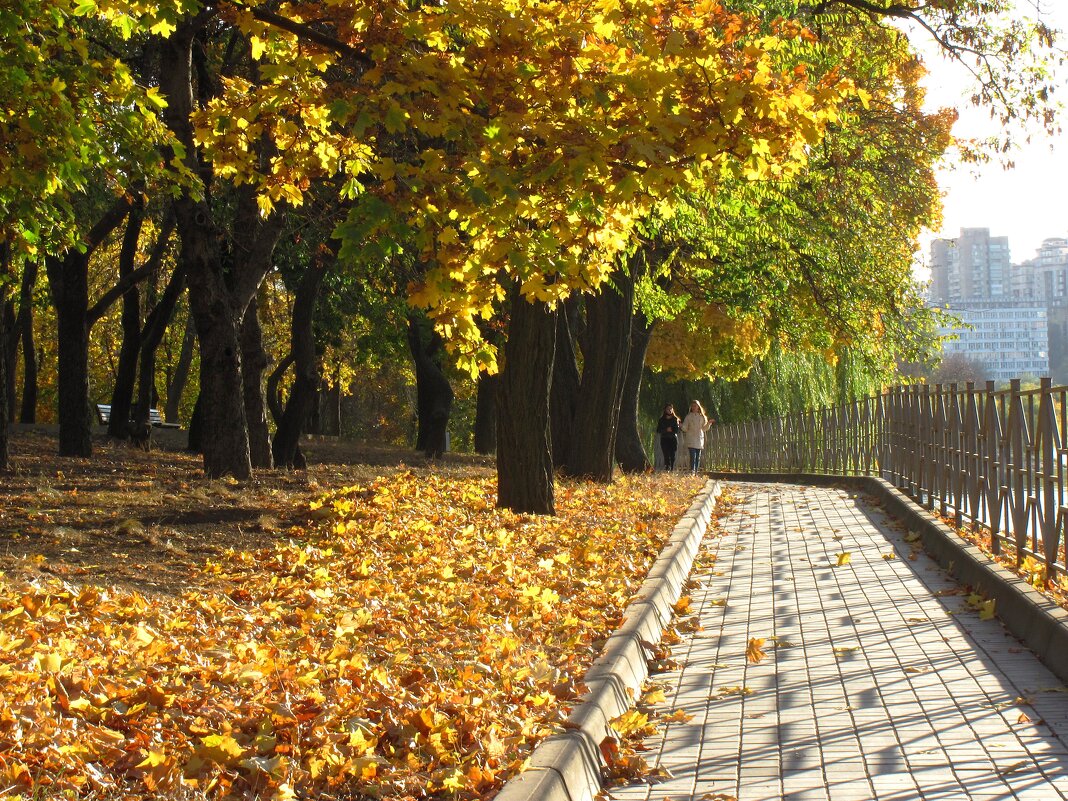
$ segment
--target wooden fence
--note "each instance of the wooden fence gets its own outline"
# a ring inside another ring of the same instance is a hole
[[[1065,550],[1068,495],[1064,476],[1068,470],[1068,387],[1053,387],[1047,377],[1038,389],[1022,391],[1019,380],[1013,380],[1008,390],[995,391],[993,381],[981,389],[969,382],[963,390],[953,385],[895,387],[884,394],[796,415],[713,427],[706,441],[705,464],[712,470],[765,473],[811,473],[882,476],[907,494],[960,527],[967,525],[988,530],[995,554],[1011,545],[1018,565],[1030,556],[1044,565],[1049,580],[1067,572]]]

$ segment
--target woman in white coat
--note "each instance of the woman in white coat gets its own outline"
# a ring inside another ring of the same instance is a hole
[[[707,418],[699,401],[695,400],[691,402],[689,411],[682,423],[680,430],[684,436],[684,440],[690,455],[690,468],[693,475],[697,475],[700,465],[701,455],[704,445],[705,434],[709,429],[714,421]]]

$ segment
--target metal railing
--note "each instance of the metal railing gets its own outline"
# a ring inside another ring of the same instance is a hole
[[[1007,390],[995,391],[994,381],[979,390],[970,381],[965,388],[922,385],[894,388],[876,396],[800,414],[713,427],[706,441],[705,465],[714,470],[766,473],[811,473],[882,476],[920,503],[961,527],[968,525],[988,531],[995,555],[1010,546],[1019,566],[1030,556],[1044,566],[1046,579],[1067,573],[1065,548],[1068,495],[1065,479],[1068,463],[1068,387],[1054,387],[1046,377],[1037,389],[1023,390],[1017,378]]]

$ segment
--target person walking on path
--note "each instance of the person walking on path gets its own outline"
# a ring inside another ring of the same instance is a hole
[[[690,405],[690,409],[682,423],[680,429],[684,435],[684,439],[690,455],[690,470],[693,475],[697,475],[700,465],[701,454],[704,447],[705,435],[714,421],[709,419],[705,414],[701,404],[695,399]]]
[[[674,470],[678,441],[677,436],[681,429],[681,422],[675,412],[672,404],[667,404],[664,409],[664,413],[658,421],[656,431],[660,438],[661,449],[664,459],[665,470],[670,473]]]

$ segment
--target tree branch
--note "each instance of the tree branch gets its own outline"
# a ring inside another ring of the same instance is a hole
[[[128,195],[117,199],[113,205],[91,229],[85,239],[86,255],[91,254],[122,222],[132,207],[134,201]]]
[[[154,273],[158,269],[166,250],[167,245],[175,226],[174,215],[169,213],[166,217],[150,256],[143,266],[124,276],[95,303],[87,312],[87,322],[90,327],[100,319],[115,302],[134,286]]]
[[[267,10],[262,7],[256,7],[252,11],[254,17],[260,21],[288,32],[296,36],[300,39],[308,41],[352,59],[368,67],[372,67],[376,64],[371,57],[363,51],[348,44],[335,37],[313,28],[307,24],[297,22],[274,12]]]

